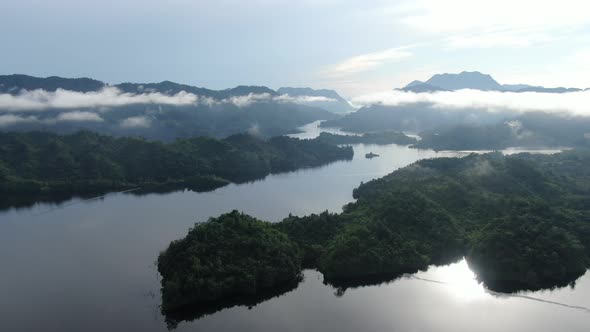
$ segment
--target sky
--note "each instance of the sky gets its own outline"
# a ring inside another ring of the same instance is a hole
[[[400,87],[415,79],[424,80],[437,73],[475,70],[490,74],[501,83],[589,88],[590,83],[590,3],[586,0],[480,0],[403,0],[395,1],[365,0],[290,0],[116,0],[1,0],[0,8],[0,74],[22,73],[37,76],[90,77],[111,83],[130,82],[157,82],[165,80],[217,89],[229,88],[238,85],[262,85],[272,87],[291,86],[335,89],[348,98]]]

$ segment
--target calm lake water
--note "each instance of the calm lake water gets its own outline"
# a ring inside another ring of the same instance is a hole
[[[0,331],[167,331],[165,320],[160,313],[159,275],[154,265],[157,256],[172,240],[182,237],[194,223],[236,209],[265,220],[278,221],[289,214],[302,215],[326,210],[339,212],[344,204],[352,201],[352,190],[362,182],[380,177],[420,159],[444,156],[461,156],[461,152],[436,152],[393,145],[384,146],[354,145],[354,160],[333,163],[325,167],[269,176],[253,183],[230,185],[208,193],[179,192],[161,195],[110,194],[103,198],[85,201],[78,199],[59,204],[38,204],[29,208],[6,210],[0,213]],[[321,273],[305,270],[305,279],[295,290],[257,305],[251,309],[241,306],[223,310],[194,321],[180,323],[176,331],[495,331],[589,331],[590,324],[590,274],[581,277],[574,287],[549,291],[525,292],[510,296],[488,293],[475,280],[465,261],[447,266],[437,267],[381,285],[348,289],[343,294],[332,287],[323,284]],[[310,138],[318,134],[317,122],[305,127],[305,132],[294,136]],[[363,156],[370,151],[379,154],[379,158],[367,159]]]

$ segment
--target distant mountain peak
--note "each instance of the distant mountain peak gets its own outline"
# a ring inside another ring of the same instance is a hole
[[[454,91],[464,89],[470,89],[486,91],[517,92],[564,93],[582,91],[586,91],[578,88],[566,88],[562,87],[550,88],[525,84],[499,84],[491,75],[482,73],[478,71],[463,71],[457,74],[449,73],[434,74],[429,80],[424,82],[416,80],[402,88],[396,90],[415,92]]]
[[[484,90],[484,91],[493,90],[502,90],[502,86],[488,74],[483,74],[477,71],[467,72],[469,71],[464,71],[458,74],[447,73],[434,75],[427,81],[424,83],[447,90],[473,89]]]
[[[417,80],[415,80],[406,85],[403,89],[408,89],[416,86],[425,84],[424,82]]]

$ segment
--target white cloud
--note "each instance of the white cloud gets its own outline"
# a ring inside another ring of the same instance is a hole
[[[3,126],[9,126],[21,123],[26,123],[37,122],[38,120],[36,117],[32,116],[24,117],[12,114],[3,114],[5,115],[0,115],[0,127]]]
[[[254,103],[263,102],[293,103],[318,102],[335,102],[335,99],[322,96],[291,96],[287,94],[276,96],[272,96],[268,93],[256,94],[251,93],[247,95],[238,96],[234,96],[221,100],[221,103],[232,104],[238,107],[246,107]]]
[[[382,65],[387,63],[398,62],[408,58],[412,56],[412,54],[409,50],[410,47],[402,47],[392,48],[377,52],[354,56],[338,63],[330,67],[325,71],[325,75],[331,77],[341,77],[368,71],[377,68]]]
[[[287,94],[283,94],[272,99],[279,102],[307,103],[308,102],[334,102],[338,101],[336,99],[323,96],[306,96],[308,95],[300,96],[291,96]]]
[[[544,32],[525,29],[526,30],[502,31],[487,31],[474,34],[464,34],[452,36],[446,39],[449,48],[496,48],[500,47],[517,48],[524,48],[553,41],[554,37]]]
[[[134,117],[130,117],[122,120],[120,124],[121,127],[126,128],[149,128],[151,125],[151,120],[148,118],[144,116],[136,116]]]
[[[267,93],[257,94],[250,93],[249,95],[233,96],[222,100],[222,103],[228,103],[233,104],[238,107],[244,107],[248,106],[253,103],[267,101],[271,100],[271,95]]]
[[[471,90],[467,89],[455,91],[428,93],[418,93],[398,91],[392,91],[370,94],[353,98],[352,103],[359,105],[365,105],[378,104],[392,106],[419,103],[431,104],[435,107],[456,110],[471,109],[475,108],[490,111],[510,111],[521,112],[538,111],[590,116],[590,91],[584,91],[560,94],[548,93],[537,93],[533,92],[521,93],[487,91]]]
[[[414,0],[415,4],[414,9],[402,20],[407,24],[417,29],[438,33],[461,32],[495,28],[507,28],[511,29],[528,28],[534,28],[551,29],[576,26],[590,22],[590,3],[585,0],[563,0],[559,1],[549,0],[497,0],[493,1],[485,0]]]
[[[570,41],[574,38],[588,34],[584,29],[590,22],[590,2],[583,0],[565,0],[561,1],[547,0],[497,0],[493,1],[485,0],[412,0],[410,9],[401,12],[397,17],[402,24],[418,32],[440,37],[447,47],[452,49],[467,48],[526,48],[542,44],[549,44],[559,39]]]
[[[18,95],[0,94],[0,110],[15,111],[25,111],[30,110],[35,111],[56,108],[64,109],[79,108],[111,107],[135,104],[155,104],[184,105],[193,104],[198,101],[198,97],[194,94],[183,92],[171,96],[159,93],[138,94],[123,93],[115,87],[108,87],[96,92],[89,92],[85,93],[59,89],[54,92],[40,90],[26,91]]]
[[[320,101],[329,102],[336,100],[321,96],[291,96],[287,95],[273,96],[268,93],[257,94],[251,93],[246,95],[234,96],[220,100],[209,97],[198,96],[184,91],[174,95],[168,95],[156,92],[140,94],[123,93],[114,87],[109,87],[100,91],[84,93],[59,89],[54,92],[40,90],[26,91],[18,95],[0,94],[0,111],[10,112],[37,111],[52,109],[96,108],[102,111],[111,107],[139,104],[179,105],[199,105],[210,106],[221,104],[232,104],[238,107],[246,107],[254,103],[263,102],[295,103]],[[75,111],[77,112],[63,113],[56,119],[60,121],[103,121],[96,113]]]
[[[75,111],[71,112],[61,113],[57,116],[56,121],[62,121],[83,122],[102,122],[103,120],[97,113],[81,111]]]
[[[575,66],[579,69],[590,70],[590,47],[586,47],[586,48],[581,49],[570,55],[566,58],[567,64]]]
[[[248,128],[248,133],[251,135],[257,136],[260,135],[260,128],[258,124],[256,122],[254,125],[253,123],[249,129]]]

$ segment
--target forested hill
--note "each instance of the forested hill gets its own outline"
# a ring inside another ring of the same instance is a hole
[[[333,127],[357,133],[369,132],[401,131],[418,133],[423,139],[413,147],[440,150],[480,150],[501,149],[509,147],[566,147],[588,146],[590,142],[590,117],[541,112],[529,112],[518,114],[505,111],[491,112],[479,110],[451,111],[434,107],[430,104],[423,103],[394,106],[372,105],[338,119],[321,122],[321,127]]]
[[[177,140],[172,143],[153,142],[138,138],[115,138],[90,132],[82,132],[64,136],[40,132],[25,133],[0,133],[0,191],[4,200],[8,195],[25,194],[78,193],[117,190],[140,187],[147,188],[190,188],[196,190],[207,190],[233,182],[241,182],[264,177],[270,173],[294,170],[299,168],[317,166],[338,160],[351,159],[353,154],[352,148],[341,148],[315,140],[301,140],[285,137],[275,137],[267,140],[246,134],[234,135],[222,140],[204,137]]]
[[[353,192],[357,201],[346,206],[341,214],[325,213],[303,217],[289,217],[271,227],[286,235],[285,245],[295,245],[300,249],[287,257],[293,264],[318,269],[329,283],[340,286],[354,285],[385,280],[426,268],[432,264],[447,264],[464,257],[480,279],[488,288],[499,291],[548,288],[566,285],[585,273],[590,264],[590,150],[573,150],[552,156],[523,154],[511,156],[494,153],[464,157],[423,160],[384,177],[362,185]],[[239,289],[241,294],[255,294],[265,287],[296,279],[300,270],[273,265],[272,259],[261,256],[251,257],[257,262],[245,266],[235,259],[251,244],[261,248],[272,247],[278,235],[263,238],[249,228],[233,228],[206,223],[194,228],[182,242],[175,243],[161,255],[158,264],[163,277],[162,284],[165,311],[177,309],[187,299],[197,299],[202,304],[222,299],[227,289]],[[229,239],[235,245],[216,255],[214,248],[207,249],[209,243],[220,243],[216,240]],[[249,217],[235,213],[219,218],[241,224]],[[260,221],[254,221],[262,230],[272,225]],[[206,232],[207,242],[201,240],[205,236],[199,232]],[[214,293],[208,286],[215,282]]]
[[[281,95],[276,91],[264,86],[238,86],[230,89],[214,90],[166,81],[158,83],[124,83],[112,85],[89,78],[74,79],[58,77],[41,78],[22,75],[0,75],[0,130],[13,132],[46,131],[62,134],[72,134],[83,129],[113,136],[140,136],[153,140],[172,141],[178,138],[188,138],[198,136],[208,136],[223,138],[239,133],[248,132],[268,137],[292,133],[299,127],[314,121],[334,119],[340,116],[312,104],[300,102],[306,100],[316,100],[317,97]],[[323,104],[333,105],[331,98]]]

